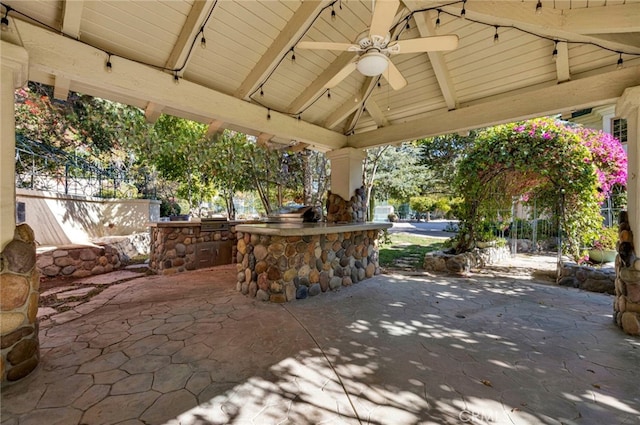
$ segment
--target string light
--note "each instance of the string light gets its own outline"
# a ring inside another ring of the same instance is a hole
[[[296,61],[296,58],[294,48],[292,47],[290,51],[291,51],[291,61],[294,62]]]
[[[331,20],[335,22],[336,18],[336,13],[333,5],[332,3],[331,9],[332,7],[331,12]]]
[[[11,7],[5,5],[6,11],[5,10],[5,14],[0,20],[0,25],[1,29],[3,32],[8,31],[9,27],[9,23],[8,16],[9,12],[12,10]]]
[[[112,67],[111,56],[112,56],[109,52],[107,60],[105,64],[105,68],[108,73],[111,73],[112,71]]]
[[[465,19],[466,17],[466,0],[463,0],[462,10],[461,10],[460,14],[460,18]]]
[[[535,13],[539,15],[542,13],[542,5],[541,0],[538,0],[537,5],[536,3]]]
[[[174,82],[176,85],[179,84],[180,80],[180,78],[177,71],[175,72],[174,73]]]
[[[327,98],[330,99],[331,99],[331,94],[330,89],[327,89]]]
[[[270,115],[271,110],[272,109],[268,108],[267,116],[267,120],[270,120],[271,118],[271,113]]]
[[[619,53],[619,57],[617,61],[617,69],[623,69],[624,65],[624,61],[622,57],[622,53],[621,52],[617,52]]]
[[[264,92],[262,84],[260,87],[260,96],[263,97],[264,97]]]
[[[555,63],[557,59],[558,52],[557,48],[558,42],[556,39],[554,42],[554,48],[552,54],[552,59]]]
[[[202,35],[200,41],[200,45],[202,49],[206,49],[206,40],[204,34],[204,28],[200,30]]]
[[[494,44],[500,43],[499,42],[499,37],[498,30],[499,26],[495,26],[495,33],[493,39]]]
[[[437,18],[435,24],[436,29],[439,29],[441,24],[440,13],[441,15],[441,11],[439,8],[437,11]]]
[[[406,20],[406,25],[405,27],[408,31],[411,27],[409,21],[409,20],[411,17],[411,15],[409,15]]]
[[[300,121],[301,119],[301,114],[298,114],[297,116],[297,120]]]

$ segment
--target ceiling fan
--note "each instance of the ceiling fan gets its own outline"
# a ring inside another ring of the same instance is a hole
[[[353,61],[348,64],[335,75],[324,87],[329,88],[335,87],[352,72],[356,69],[364,75],[371,77],[381,75],[386,79],[394,90],[399,90],[406,86],[407,82],[398,69],[390,60],[391,55],[403,53],[414,53],[434,51],[453,50],[458,46],[458,35],[452,35],[436,36],[394,41],[390,40],[391,36],[389,32],[399,5],[399,0],[376,0],[370,28],[359,36],[356,44],[329,42],[299,41],[296,47],[302,49],[347,51],[357,53]]]

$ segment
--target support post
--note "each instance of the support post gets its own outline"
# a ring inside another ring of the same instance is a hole
[[[331,192],[340,196],[345,200],[349,200],[354,194],[355,190],[361,188],[363,184],[362,178],[363,166],[363,161],[366,156],[365,152],[358,149],[349,147],[327,152],[327,156],[331,163]]]

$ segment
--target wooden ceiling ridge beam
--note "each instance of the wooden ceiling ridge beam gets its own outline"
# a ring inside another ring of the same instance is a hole
[[[640,48],[632,44],[627,44],[596,37],[581,33],[577,25],[567,24],[567,17],[563,16],[565,11],[543,7],[541,14],[532,13],[530,4],[522,2],[481,1],[483,2],[469,2],[466,6],[466,11],[469,18],[485,22],[489,25],[514,26],[543,37],[583,43],[593,43],[615,51],[625,51],[629,53],[640,53]],[[594,19],[600,19],[598,12],[607,9],[608,6],[588,8]],[[444,11],[457,15],[460,9],[451,5],[440,8]],[[571,24],[571,19],[568,20]]]
[[[553,115],[571,109],[579,109],[613,103],[620,96],[626,88],[640,85],[640,65],[578,78],[562,84],[546,84],[523,90],[482,100],[466,106],[462,105],[456,110],[433,115],[426,119],[422,118],[393,125],[368,132],[358,133],[348,137],[348,146],[361,149],[453,133],[463,130],[478,128],[542,116]]]
[[[449,110],[457,108],[457,98],[454,85],[448,69],[446,61],[442,52],[427,52],[428,57],[437,80],[442,94]],[[431,12],[414,14],[413,17],[421,37],[428,37],[438,35],[432,20],[435,16],[435,12]],[[412,11],[417,9],[415,2],[405,1],[405,3]]]
[[[267,116],[265,108],[186,80],[181,80],[179,84],[174,84],[173,79],[164,72],[133,61],[121,60],[111,73],[104,71],[104,56],[99,50],[87,45],[24,21],[15,20],[15,25],[22,38],[22,45],[29,54],[29,75],[45,77],[52,75],[62,75],[86,87],[86,94],[101,93],[101,97],[125,98],[138,102],[149,102],[170,107],[175,115],[183,118],[206,117],[210,120],[219,120],[232,125],[261,132],[272,134],[279,138],[304,142],[319,150],[338,149],[346,145],[346,137],[341,134],[304,121],[299,121],[294,117],[272,111],[270,120]]]
[[[178,76],[182,76],[187,65],[193,53],[191,46],[194,39],[201,30],[201,28],[211,8],[216,0],[200,0],[194,2],[171,52],[164,66],[170,69],[176,69],[185,66],[178,72]]]
[[[329,3],[329,0],[314,0],[303,2],[273,42],[236,91],[234,96],[240,99],[244,99],[256,90],[269,73],[278,65],[279,59],[291,49],[298,40],[307,30],[325,5]]]

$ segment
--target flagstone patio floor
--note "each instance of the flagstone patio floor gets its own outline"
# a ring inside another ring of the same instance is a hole
[[[173,275],[141,277],[108,287],[87,302],[43,320],[40,326],[41,364],[23,381],[2,387],[1,418],[2,425],[81,424],[367,424],[632,424],[640,422],[640,339],[623,334],[611,321],[612,296],[539,283],[523,275],[477,273],[466,277],[391,274],[377,276],[341,290],[285,304],[259,303],[235,291],[235,265]]]

